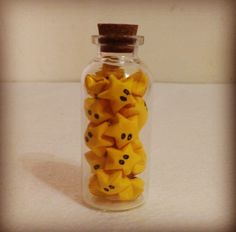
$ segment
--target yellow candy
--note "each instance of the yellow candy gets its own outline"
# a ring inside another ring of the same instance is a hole
[[[113,195],[118,194],[126,189],[130,184],[130,182],[128,178],[122,176],[122,172],[120,171],[116,171],[110,174],[109,174],[102,170],[98,170],[95,175],[92,179],[94,182],[95,188],[94,186],[92,187],[96,189],[100,192],[106,195]],[[93,179],[94,177],[96,180],[95,182]]]
[[[122,172],[120,171],[115,171],[112,173],[106,173],[106,172],[102,170],[98,170],[94,176],[90,179],[89,188],[90,192],[96,196],[105,197],[109,199],[116,199],[124,201],[133,200],[134,200],[143,192],[143,188],[144,184],[142,180],[138,178],[128,179],[130,178],[124,177],[122,176]]]
[[[142,179],[135,177],[137,178],[130,179],[130,186],[126,189],[120,193],[119,194],[119,199],[123,201],[129,201],[137,199],[140,196],[144,189],[144,183]]]
[[[113,116],[110,109],[109,104],[110,103],[106,100],[102,99],[86,98],[84,106],[87,118],[94,124],[96,125],[101,123],[107,120],[112,118]]]
[[[124,70],[116,66],[105,64],[103,64],[102,69],[94,74],[88,74],[85,79],[85,86],[87,90],[87,91],[90,95],[95,97],[100,93],[108,88],[110,84],[109,75],[113,75],[118,79],[124,78]]]
[[[85,156],[91,168],[91,171],[94,172],[99,169],[102,169],[104,167],[105,161],[105,157],[103,156],[98,156],[92,151],[90,151],[86,153]]]
[[[92,150],[84,154],[91,168],[91,172],[95,174],[90,178],[89,189],[93,195],[112,200],[128,201],[137,199],[144,190],[144,184],[143,180],[134,176],[143,172],[146,164],[146,155],[141,142],[138,136],[139,132],[146,122],[148,115],[146,104],[142,97],[145,93],[148,86],[148,81],[147,77],[141,70],[125,78],[124,70],[117,66],[105,64],[103,64],[102,69],[94,74],[87,74],[85,81],[87,92],[95,98],[87,98],[84,103],[87,118],[90,122],[85,133],[85,137],[86,145]]]
[[[109,83],[109,81],[108,80],[104,78],[98,81],[96,80],[96,76],[89,74],[88,74],[85,79],[85,86],[88,93],[89,94],[92,96],[96,97],[98,94],[105,90]]]
[[[130,75],[127,79],[126,82],[130,82],[132,83],[131,92],[134,95],[142,97],[145,93],[147,89],[148,85],[148,79],[146,75],[140,70],[140,71],[135,72],[135,73]]]
[[[98,156],[101,157],[105,155],[106,153],[106,148],[108,147],[94,147],[90,149]]]
[[[102,69],[100,71],[96,72],[96,80],[101,80],[101,78],[105,78],[110,77],[108,76],[112,74],[115,75],[117,79],[119,79],[124,78],[125,74],[124,75],[124,70],[122,69],[118,66],[111,65],[107,64],[103,64]]]
[[[135,100],[136,102],[134,106],[126,107],[122,108],[120,111],[120,113],[124,116],[128,118],[129,117],[137,115],[138,117],[138,126],[140,131],[146,122],[148,117],[148,113],[146,104],[144,100],[140,97],[135,97]]]
[[[131,144],[130,143],[121,149],[111,148],[107,148],[107,157],[104,170],[123,170],[123,171],[126,176],[132,173],[137,174],[143,171],[144,170],[143,159],[143,154],[141,153],[135,153],[133,149]]]
[[[133,189],[133,199],[135,199],[139,196],[140,196],[144,189],[144,181],[141,179],[136,177],[132,179],[131,178],[131,182]]]
[[[92,149],[92,150],[96,148],[102,147],[111,146],[114,144],[113,140],[110,138],[106,138],[104,135],[105,131],[108,129],[109,125],[108,121],[103,123],[97,126],[94,126],[94,125],[90,123],[85,133],[85,141],[88,147]]]
[[[127,82],[127,83],[117,79],[114,75],[111,75],[109,76],[110,84],[107,90],[104,91],[99,94],[98,95],[99,98],[106,99],[111,101],[111,106],[114,113],[118,112],[119,110],[125,106],[129,105],[133,105],[135,104],[135,100],[133,96],[131,94],[131,88],[132,82]]]
[[[117,119],[117,122],[112,125],[108,127],[104,134],[105,135],[111,137],[115,139],[116,145],[119,149],[132,141],[138,137],[138,132],[139,130],[137,124],[137,117],[135,116],[131,118],[128,119],[121,115],[122,114],[117,113],[116,115]]]
[[[131,144],[134,150],[136,150],[142,148],[143,146],[141,142],[137,137],[136,139],[132,140]]]
[[[136,175],[142,173],[144,171],[146,164],[146,154],[143,148],[141,147],[142,148],[134,149],[134,151],[140,158],[139,160],[134,167],[131,174]]]
[[[104,194],[99,190],[100,188],[98,184],[97,178],[96,175],[95,175],[91,177],[89,182],[89,186],[87,187],[89,187],[89,191],[94,195],[100,197],[106,197],[106,195]]]

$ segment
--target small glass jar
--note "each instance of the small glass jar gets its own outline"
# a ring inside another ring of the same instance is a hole
[[[127,210],[142,205],[147,198],[148,188],[148,164],[150,161],[149,151],[150,145],[150,111],[148,107],[150,104],[150,93],[152,82],[150,73],[146,67],[137,56],[138,46],[143,44],[145,37],[136,35],[138,26],[127,24],[98,24],[99,35],[92,36],[92,42],[97,45],[98,49],[97,56],[87,65],[82,74],[82,102],[83,106],[82,117],[82,193],[85,203],[97,209],[115,211]]]

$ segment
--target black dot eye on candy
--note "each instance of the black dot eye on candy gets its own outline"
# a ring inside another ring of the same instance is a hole
[[[127,101],[127,98],[124,96],[120,96],[120,100],[123,101]]]
[[[97,114],[94,114],[94,117],[97,119],[99,119],[99,114],[95,113]]]
[[[93,136],[91,132],[88,132],[88,135],[91,139],[92,137]]]
[[[129,155],[126,154],[124,155],[123,156],[124,159],[129,159]]]
[[[85,140],[87,142],[89,142],[89,139],[86,135]]]
[[[129,134],[127,138],[127,140],[131,140],[132,138],[132,134]]]
[[[123,160],[119,160],[119,164],[122,165],[126,164],[125,163],[125,161]]]
[[[130,93],[128,89],[124,89],[123,92],[127,95],[131,94]]]
[[[108,188],[104,188],[104,189],[107,193],[109,190]]]
[[[111,189],[114,189],[116,187],[112,185],[109,185],[110,190]]]
[[[100,166],[101,165],[97,164],[95,165],[94,166],[95,171],[96,170],[100,168]]]
[[[126,135],[127,134],[123,133],[121,135],[121,139],[125,139]]]

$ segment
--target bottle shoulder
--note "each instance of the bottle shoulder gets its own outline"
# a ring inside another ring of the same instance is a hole
[[[122,57],[116,58],[112,57],[94,57],[86,66],[83,70],[82,75],[83,77],[87,74],[95,74],[100,71],[104,69],[104,66],[112,68],[113,67],[117,67],[120,69],[122,69],[126,77],[140,70],[146,73],[150,78],[151,80],[151,73],[148,67],[143,61],[143,60],[138,57]]]

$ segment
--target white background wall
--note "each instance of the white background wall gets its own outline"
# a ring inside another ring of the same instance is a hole
[[[233,1],[221,0],[194,0],[148,0],[144,1],[132,0],[103,0],[99,1],[87,0],[76,1],[64,0],[8,0],[2,1],[0,22],[1,30],[1,81],[76,81],[80,79],[80,74],[83,68],[96,53],[96,49],[91,43],[90,35],[97,34],[96,24],[101,22],[114,23],[135,23],[140,25],[139,34],[145,35],[145,45],[140,48],[140,55],[149,66],[157,81],[190,82],[233,82],[233,54],[236,44],[234,34],[235,6]]]

